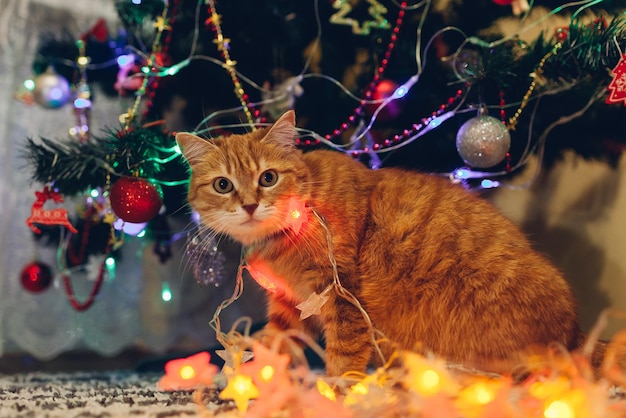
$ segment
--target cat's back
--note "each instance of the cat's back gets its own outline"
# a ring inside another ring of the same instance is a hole
[[[342,152],[323,150],[315,150],[304,154],[303,159],[310,173],[309,180],[312,184],[312,201],[316,204],[344,207],[351,207],[364,204],[373,188],[380,179],[380,175],[377,170],[371,170],[360,162]]]
[[[484,199],[443,177],[390,168],[379,170],[379,178],[369,197],[369,217],[367,231],[361,243],[359,263],[361,270],[360,296],[367,301],[370,315],[387,336],[408,348],[419,340],[435,351],[452,359],[467,359],[468,353],[480,358],[501,358],[526,346],[557,342],[570,349],[578,346],[579,334],[574,301],[566,281],[556,267],[534,249],[522,230]],[[403,321],[393,320],[394,312],[402,312]],[[405,323],[411,323],[414,331],[407,333]],[[394,300],[394,310],[389,309],[389,300]],[[503,335],[516,337],[503,341]]]

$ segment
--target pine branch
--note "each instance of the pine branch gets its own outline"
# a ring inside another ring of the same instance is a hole
[[[175,143],[171,135],[164,133],[158,128],[139,128],[116,131],[111,130],[103,137],[93,138],[85,144],[74,140],[57,141],[42,137],[39,144],[31,138],[28,139],[24,152],[24,156],[32,167],[32,179],[42,183],[52,183],[64,195],[73,196],[91,189],[105,186],[107,175],[112,177],[111,181],[120,176],[136,175],[151,178],[163,171],[165,164],[176,161],[183,162],[174,149]]]

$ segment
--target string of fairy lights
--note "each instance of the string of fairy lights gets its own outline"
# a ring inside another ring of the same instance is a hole
[[[130,77],[141,77],[142,81],[133,105],[121,118],[127,129],[135,119],[143,100],[147,109],[151,103],[143,97],[151,98],[160,78],[172,76],[195,60],[205,60],[221,67],[229,74],[233,84],[233,91],[240,103],[237,108],[223,109],[209,115],[197,124],[196,134],[210,136],[216,131],[241,127],[251,129],[267,125],[268,121],[261,115],[261,108],[288,98],[291,104],[299,99],[294,93],[307,79],[316,78],[327,80],[342,89],[346,96],[358,102],[354,112],[329,133],[323,134],[307,129],[300,129],[301,136],[295,139],[295,144],[304,149],[321,145],[356,156],[370,154],[373,168],[378,168],[380,164],[376,154],[393,152],[409,144],[458,115],[479,110],[476,105],[465,103],[474,81],[465,74],[459,73],[456,66],[452,66],[462,86],[428,114],[390,136],[373,142],[370,133],[380,113],[393,102],[406,96],[419,81],[426,64],[426,56],[434,40],[445,32],[453,31],[463,34],[459,28],[444,27],[424,43],[420,36],[432,1],[423,1],[413,5],[403,2],[396,3],[398,10],[393,26],[380,16],[384,10],[376,7],[372,14],[372,21],[380,28],[389,27],[389,38],[386,49],[368,87],[361,97],[356,97],[337,80],[324,74],[306,73],[306,67],[277,92],[268,91],[236,70],[236,60],[231,57],[229,35],[223,33],[219,11],[213,1],[206,2],[209,17],[204,23],[211,28],[221,59],[195,54],[193,44],[187,58],[168,66],[163,65],[162,55],[167,51],[167,43],[171,36],[171,20],[175,19],[177,0],[166,6],[155,24],[157,32],[150,54],[133,50],[145,63],[141,72]],[[415,56],[417,72],[383,99],[372,99],[373,91],[383,79],[407,12],[423,8],[416,34]],[[438,174],[450,177],[452,180],[487,179],[480,187],[509,187],[507,183],[490,180],[523,168],[532,154],[540,155],[545,142],[543,137],[538,139],[528,136],[523,155],[519,156],[517,164],[511,166],[508,149],[500,157],[496,155],[494,161],[508,160],[503,171],[484,170],[491,161],[481,161],[483,157],[474,155],[490,144],[485,139],[473,137],[465,138],[465,145],[470,145],[470,154],[466,160],[468,166]],[[544,64],[559,51],[562,42],[557,42],[551,51],[544,56],[536,66],[526,93],[520,101],[503,104],[503,100],[497,105],[479,104],[482,110],[497,106],[502,114],[505,107],[518,107],[508,120],[501,116],[501,122],[508,131],[514,131],[520,115],[532,100],[536,107],[543,95],[552,94],[550,90],[536,93],[536,86]],[[458,61],[466,44],[495,47],[540,24],[550,17],[567,9],[575,8],[574,16],[581,14],[585,9],[595,5],[597,1],[581,1],[560,6],[534,21],[528,22],[517,33],[489,43],[475,37],[468,37],[447,60]],[[227,125],[209,126],[209,122],[218,116],[244,111],[247,121],[240,125]],[[272,93],[270,99],[252,103],[243,87],[244,83],[263,93]],[[335,23],[353,24],[344,20],[346,1],[336,5]],[[320,20],[318,15],[318,31],[314,44],[318,46],[323,35]],[[151,179],[165,185],[180,184],[186,181]],[[201,21],[195,21],[194,44]],[[347,140],[342,136],[348,129],[354,129]],[[363,111],[369,105],[375,109],[370,115]],[[166,42],[161,45],[161,33],[166,33]],[[485,119],[488,128],[497,121]],[[80,68],[90,68],[89,64],[79,64]],[[500,148],[510,148],[504,141]],[[178,157],[174,146],[175,151],[169,159]],[[109,167],[111,174],[120,175]],[[541,164],[537,164],[536,170],[541,170]],[[198,1],[198,9],[204,2]],[[599,101],[595,95],[593,101]]]
[[[176,360],[168,366],[159,386],[164,389],[195,388],[217,384],[220,388],[220,398],[233,400],[241,415],[245,415],[253,398],[252,408],[261,415],[295,407],[322,416],[381,416],[382,411],[400,416],[410,416],[433,410],[458,413],[470,416],[492,416],[505,408],[512,408],[530,416],[560,417],[591,416],[591,411],[614,412],[616,417],[626,412],[626,406],[608,398],[607,384],[620,382],[623,373],[607,374],[599,381],[589,374],[586,360],[573,356],[564,358],[556,347],[553,358],[545,360],[544,367],[522,385],[514,385],[510,378],[471,373],[460,381],[443,361],[413,353],[396,353],[390,358],[384,358],[376,343],[383,337],[373,326],[359,301],[340,283],[332,246],[332,238],[323,218],[313,210],[311,218],[326,232],[329,261],[333,268],[333,280],[322,292],[314,294],[300,307],[304,316],[315,314],[326,301],[331,291],[353,303],[363,315],[383,366],[370,374],[351,373],[335,380],[324,379],[306,368],[291,368],[287,365],[295,360],[302,365],[307,364],[302,353],[292,358],[279,353],[276,345],[294,335],[286,333],[275,340],[271,350],[254,343],[249,336],[250,322],[245,318],[234,324],[233,330],[243,323],[245,328],[244,334],[222,332],[219,318],[222,311],[239,298],[243,291],[243,271],[247,270],[261,285],[265,282],[253,265],[246,265],[243,255],[232,296],[218,307],[210,323],[225,348],[221,354],[226,361],[221,377],[206,355]],[[420,138],[461,113],[476,112],[478,121],[485,122],[493,134],[500,135],[514,129],[520,116],[535,101],[530,111],[532,124],[543,93],[536,94],[537,82],[533,79],[521,101],[506,104],[502,95],[498,104],[499,118],[486,119],[487,104],[469,105],[465,101],[472,87],[472,81],[459,73],[460,87],[437,107],[395,135],[373,144],[368,136],[381,112],[394,101],[404,98],[419,81],[426,64],[426,55],[438,33],[422,46],[421,32],[431,1],[425,0],[413,6],[405,2],[397,3],[398,15],[393,25],[389,24],[391,34],[385,53],[363,97],[355,97],[337,80],[325,75],[302,72],[269,100],[251,104],[242,83],[261,91],[265,90],[237,70],[229,46],[230,40],[220,26],[221,17],[213,0],[206,2],[210,17],[205,24],[211,26],[222,60],[194,54],[194,47],[186,59],[169,66],[159,61],[162,34],[170,29],[177,2],[170,2],[156,22],[157,36],[149,54],[134,51],[145,60],[141,73],[130,77],[141,78],[141,84],[132,106],[123,117],[124,130],[131,131],[138,118],[141,105],[157,86],[154,82],[161,77],[173,76],[194,60],[206,60],[222,67],[230,76],[240,106],[219,111],[207,116],[198,126],[203,126],[219,115],[243,111],[247,120],[241,124],[213,126],[196,130],[197,134],[212,136],[213,131],[242,127],[253,129],[271,124],[260,118],[260,107],[288,98],[297,101],[296,88],[313,76],[335,84],[358,103],[352,114],[327,135],[300,128],[295,144],[303,148],[323,145],[358,157],[363,154],[374,155],[395,151]],[[386,98],[373,99],[373,90],[382,80],[407,12],[423,7],[422,19],[417,30],[416,61],[417,71]],[[463,166],[449,173],[438,173],[453,180],[482,179],[481,188],[509,186],[493,179],[525,166],[534,150],[540,159],[548,132],[559,124],[577,116],[606,93],[598,91],[580,111],[555,122],[534,142],[529,136],[524,153],[517,164],[496,173]],[[64,282],[69,300],[77,311],[87,309],[97,295],[105,270],[112,271],[109,258],[98,265],[99,277],[86,301],[80,303],[73,295],[68,278]],[[352,27],[356,31],[364,31],[366,27],[387,28],[384,12],[375,0],[367,0],[373,8],[371,25]],[[151,163],[164,163],[179,157],[180,151],[173,147],[159,147],[165,156],[150,158]],[[572,3],[553,10],[548,16],[576,6],[575,15],[599,2],[591,0]],[[339,24],[355,24],[346,19],[347,1],[336,0],[337,13],[332,20]],[[558,44],[535,65],[535,74],[540,74],[546,62],[560,51]],[[294,206],[292,229],[301,221],[306,209]],[[296,335],[323,358],[323,351],[312,341],[301,335]],[[202,389],[197,389],[195,398],[202,412],[209,414],[202,397]],[[391,368],[391,361],[401,359],[402,371]],[[113,166],[107,166],[108,175],[123,176]],[[517,108],[508,120],[504,110],[506,106]],[[509,159],[508,146],[500,148],[502,159]],[[338,144],[341,136],[353,128],[347,141]],[[467,43],[487,44],[480,39],[468,38]],[[82,70],[89,68],[89,63],[84,60],[78,63]],[[612,372],[616,356],[609,358],[608,367]],[[375,109],[368,117],[363,110],[370,105]],[[624,338],[613,349],[613,354],[626,343]],[[64,260],[67,247],[64,243],[59,258]],[[164,287],[163,300],[172,295]],[[460,59],[461,48],[450,59]],[[538,25],[545,17],[527,26]],[[162,184],[181,184],[182,180]],[[459,31],[455,27],[441,31]],[[505,42],[505,38],[491,43]]]
[[[462,126],[457,135],[457,150],[467,165],[448,172],[435,173],[456,182],[473,180],[471,188],[527,188],[537,177],[543,165],[535,164],[529,179],[523,184],[514,184],[496,179],[524,168],[533,157],[543,158],[548,134],[556,127],[582,115],[591,106],[602,99],[607,89],[598,91],[577,111],[550,124],[538,138],[533,138],[533,126],[543,96],[555,93],[555,89],[539,89],[540,79],[545,65],[560,54],[567,35],[566,31],[556,31],[557,42],[535,65],[526,91],[519,101],[506,102],[501,90],[498,104],[470,103],[468,99],[476,81],[472,74],[465,72],[457,65],[450,65],[458,79],[452,93],[438,105],[406,126],[398,128],[395,134],[373,140],[372,132],[379,118],[396,101],[402,100],[419,84],[427,64],[427,57],[436,40],[449,31],[464,37],[457,50],[443,59],[454,64],[465,60],[465,46],[470,45],[492,48],[514,39],[520,34],[567,10],[573,10],[573,18],[600,2],[592,0],[567,3],[534,20],[525,22],[518,32],[490,42],[465,34],[457,27],[443,27],[427,40],[422,38],[422,32],[432,4],[432,0],[424,0],[412,5],[405,1],[395,2],[395,19],[388,21],[386,16],[394,13],[373,0],[369,1],[371,20],[358,23],[347,17],[349,2],[337,0],[331,23],[351,26],[356,37],[372,29],[380,30],[384,51],[362,96],[357,96],[338,80],[328,75],[308,71],[314,53],[310,52],[300,73],[273,89],[265,88],[238,70],[236,58],[231,53],[231,40],[222,28],[222,17],[214,0],[199,0],[196,9],[192,42],[187,56],[176,63],[168,63],[166,57],[181,0],[172,0],[167,2],[154,23],[155,35],[151,48],[146,52],[134,48],[114,61],[92,64],[79,44],[79,56],[75,62],[60,60],[62,64],[78,69],[81,75],[78,84],[83,94],[74,101],[77,124],[73,129],[83,143],[90,133],[88,123],[90,97],[85,71],[115,63],[127,72],[129,62],[141,61],[141,70],[119,82],[136,82],[137,86],[131,106],[119,119],[124,128],[115,134],[120,146],[111,146],[107,155],[96,157],[106,178],[99,193],[99,199],[106,197],[113,186],[111,178],[140,177],[147,173],[146,166],[164,165],[181,158],[180,151],[173,141],[172,133],[161,132],[169,141],[150,144],[153,155],[138,156],[132,163],[121,165],[116,160],[117,156],[131,154],[121,147],[150,141],[149,129],[159,129],[163,121],[145,121],[161,79],[174,76],[195,60],[207,61],[223,69],[229,75],[239,106],[213,112],[198,122],[194,133],[210,137],[225,131],[243,128],[249,130],[271,125],[261,110],[277,105],[282,112],[295,105],[309,79],[323,80],[337,87],[344,95],[356,104],[352,113],[326,134],[300,127],[293,144],[304,150],[322,146],[343,152],[356,158],[367,154],[371,168],[382,167],[379,155],[398,151],[460,115],[477,114]],[[385,97],[374,97],[375,90],[384,83],[387,67],[393,59],[399,36],[409,12],[420,11],[415,37],[415,73],[400,84],[394,85]],[[522,152],[512,165],[510,132],[515,131],[522,113],[528,113],[530,128]],[[219,58],[194,53],[202,23],[210,28]],[[159,178],[155,175],[146,175],[150,183],[166,187],[186,184],[188,179]],[[214,124],[214,120],[221,116],[241,113],[245,115],[245,122],[237,124]],[[318,0],[314,0],[317,29],[312,48],[319,48],[324,35],[317,5]],[[104,199],[105,222],[124,228],[112,215],[111,201]],[[62,179],[47,174],[44,179],[55,180],[56,185],[71,183],[73,172],[80,171],[67,169]],[[252,103],[244,85],[261,93],[265,99]],[[152,213],[157,213],[160,202],[157,196],[152,203]],[[199,18],[203,6],[209,16],[203,23]],[[45,160],[46,167],[58,167],[56,154],[51,165]],[[488,116],[491,109],[497,109],[499,118]],[[133,142],[132,137],[145,135],[140,131],[146,131],[145,137]],[[52,107],[62,103],[54,101],[46,104]],[[506,109],[515,109],[507,119]],[[115,241],[117,234],[111,233],[111,239]]]
[[[346,95],[358,101],[358,105],[349,117],[330,133],[322,134],[306,129],[300,129],[301,136],[295,139],[296,146],[305,148],[322,145],[357,156],[364,154],[374,154],[395,151],[409,144],[459,114],[478,110],[473,105],[467,106],[465,100],[472,84],[463,74],[457,74],[464,85],[432,112],[390,137],[377,142],[363,141],[375,123],[378,114],[389,104],[406,96],[418,81],[426,63],[425,57],[434,39],[445,31],[459,31],[459,28],[446,28],[434,34],[421,52],[421,31],[430,1],[409,6],[406,1],[398,4],[398,14],[385,52],[369,86],[361,98],[356,97],[338,81],[322,74],[302,74],[292,79],[289,87],[273,96],[271,100],[251,103],[241,84],[242,79],[255,89],[265,91],[262,87],[238,72],[229,52],[229,40],[222,32],[220,24],[221,18],[213,2],[209,2],[210,17],[208,21],[214,30],[216,43],[224,61],[200,55],[190,55],[184,60],[169,67],[156,68],[158,76],[173,75],[194,60],[207,60],[223,67],[228,71],[233,81],[235,93],[241,103],[239,107],[221,110],[207,116],[197,125],[209,127],[195,130],[197,134],[210,136],[215,131],[245,127],[250,129],[270,125],[267,121],[259,118],[261,106],[287,98],[297,100],[293,95],[294,88],[310,77],[328,80],[341,88]],[[382,79],[390,59],[407,10],[415,9],[423,6],[424,11],[417,33],[416,57],[418,68],[417,73],[402,84],[388,98],[372,100],[372,91]],[[537,154],[541,156],[541,148],[545,146],[545,135],[531,148],[534,139],[528,136],[524,153],[513,167],[507,162],[506,169],[501,171],[486,171],[470,167],[461,167],[450,172],[438,173],[454,180],[488,179],[480,183],[481,187],[528,187],[531,183],[514,186],[501,182],[489,180],[508,174],[525,166],[535,150],[540,150]],[[559,52],[561,43],[557,42],[553,49],[543,57],[537,65],[527,91],[521,101],[509,103],[507,107],[518,107],[508,120],[502,119],[502,124],[509,130],[514,130],[520,115],[533,99],[536,109],[542,95],[552,93],[548,91],[535,95],[537,80],[546,61]],[[578,7],[574,15],[580,14],[586,8],[595,4],[592,0],[563,5],[522,28],[520,33],[539,24],[551,16],[571,7]],[[218,116],[243,110],[249,122],[244,124],[208,126],[209,121]],[[467,37],[466,43],[495,46],[513,38],[514,34],[490,43],[474,37]],[[349,140],[339,144],[337,139],[352,126],[357,127]],[[364,107],[372,104],[377,107],[368,121],[364,116]],[[457,60],[462,50],[461,46],[450,59]],[[599,100],[599,96],[593,96],[590,104]],[[502,114],[504,105],[502,100],[498,105]],[[323,36],[320,29],[317,41]],[[535,170],[540,170],[542,164],[538,164]],[[507,151],[503,157],[511,158]],[[536,172],[531,178],[538,177]]]
[[[311,295],[308,300],[297,306],[301,311],[301,319],[319,314],[331,291],[353,304],[361,313],[371,335],[371,341],[380,358],[381,366],[366,373],[349,371],[331,378],[309,367],[302,345],[309,348],[321,358],[325,358],[324,350],[308,336],[297,330],[289,330],[275,334],[269,347],[260,343],[257,336],[250,336],[252,319],[244,317],[235,322],[228,333],[222,331],[219,317],[222,312],[243,294],[243,271],[247,270],[260,285],[269,289],[273,281],[242,258],[233,294],[218,307],[210,323],[224,349],[215,351],[225,362],[222,370],[214,365],[208,352],[201,352],[188,357],[171,360],[165,366],[165,372],[156,385],[163,391],[193,390],[193,399],[202,413],[212,414],[204,394],[209,388],[217,390],[220,399],[232,402],[240,416],[270,416],[274,414],[295,415],[295,411],[314,417],[332,416],[336,417],[425,416],[429,413],[444,416],[482,417],[499,416],[537,416],[567,418],[583,416],[622,416],[626,410],[626,404],[621,396],[614,396],[609,388],[611,384],[622,385],[626,382],[622,368],[617,364],[626,343],[626,331],[619,333],[608,347],[599,378],[592,373],[589,358],[609,317],[624,317],[625,312],[605,311],[591,332],[582,355],[569,354],[560,347],[553,346],[543,358],[535,357],[532,363],[520,364],[519,377],[484,372],[448,362],[433,355],[397,350],[387,357],[381,353],[378,342],[386,339],[372,324],[367,313],[356,297],[343,287],[338,276],[331,235],[323,217],[314,210],[301,206],[290,213],[290,225],[296,235],[299,227],[294,227],[302,215],[325,230],[329,260],[333,268],[333,278],[325,290]],[[288,350],[280,350],[283,344],[288,344]]]

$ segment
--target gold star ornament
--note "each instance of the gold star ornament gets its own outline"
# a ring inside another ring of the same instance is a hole
[[[372,29],[390,29],[391,25],[384,15],[387,11],[386,7],[376,0],[365,0],[369,5],[368,12],[372,19],[361,22],[348,16],[353,10],[355,5],[358,5],[362,0],[357,0],[354,5],[350,0],[335,0],[332,7],[339,10],[329,18],[330,23],[352,26],[352,32],[357,35],[369,35]]]

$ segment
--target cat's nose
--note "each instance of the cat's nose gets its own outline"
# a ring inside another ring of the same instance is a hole
[[[244,205],[242,206],[249,215],[252,215],[258,206],[258,204],[247,204],[249,205]]]

